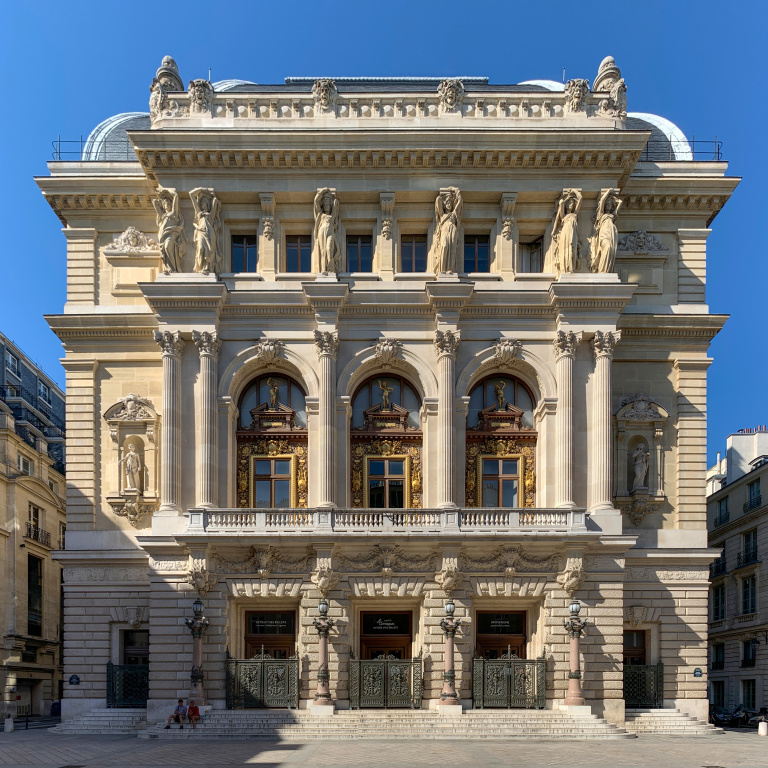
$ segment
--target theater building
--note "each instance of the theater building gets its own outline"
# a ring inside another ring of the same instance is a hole
[[[47,320],[64,344],[67,379],[67,550],[58,556],[64,568],[65,644],[65,719],[102,706],[146,706],[150,720],[193,687],[215,708],[315,707],[319,667],[336,708],[435,708],[443,701],[446,598],[455,604],[455,686],[464,708],[559,707],[570,683],[568,605],[578,599],[588,624],[580,643],[581,683],[587,706],[613,723],[624,723],[626,707],[673,707],[706,720],[707,618],[709,551],[704,487],[708,345],[726,319],[708,312],[705,295],[708,228],[736,186],[713,143],[704,154],[665,118],[627,111],[625,82],[609,56],[593,80],[494,85],[485,78],[287,78],[284,84],[181,79],[174,60],[165,58],[151,87],[149,114],[125,113],[101,123],[74,158],[62,147],[38,184],[63,225],[68,271],[66,306]],[[196,639],[185,624],[198,598],[209,627]],[[322,666],[321,597],[329,603],[328,664]]]

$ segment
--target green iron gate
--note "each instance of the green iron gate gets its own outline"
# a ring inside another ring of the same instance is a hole
[[[624,665],[623,675],[625,706],[629,708],[663,708],[663,685],[664,679],[663,663],[659,662],[654,665]]]
[[[106,699],[108,708],[143,708],[147,707],[148,691],[148,666],[143,664],[133,665],[118,665],[107,663],[107,694]]]
[[[475,658],[473,666],[473,708],[532,708],[543,709],[546,705],[546,659],[542,657],[532,660],[521,659],[509,650],[498,659]]]
[[[422,658],[420,653],[416,658],[407,660],[398,659],[392,655],[381,655],[371,660],[361,660],[350,658],[350,705],[352,709],[369,708],[406,708],[421,709],[423,684],[422,677]]]
[[[228,709],[253,708],[299,708],[299,660],[297,656],[286,659],[276,659],[263,651],[250,659],[226,659],[226,703]]]

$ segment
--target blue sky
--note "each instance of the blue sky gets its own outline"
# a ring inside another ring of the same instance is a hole
[[[768,399],[763,395],[768,363],[763,335],[766,294],[766,206],[766,74],[768,70],[768,3],[763,1],[595,2],[419,2],[365,2],[166,2],[16,2],[4,6],[0,55],[6,86],[1,125],[4,218],[0,328],[63,385],[62,347],[43,319],[43,314],[61,312],[65,294],[65,244],[58,221],[32,180],[45,172],[54,138],[77,139],[109,115],[127,111],[148,111],[148,86],[164,54],[176,58],[184,81],[211,73],[212,79],[239,78],[274,84],[291,75],[486,75],[495,83],[511,83],[537,78],[583,77],[592,80],[604,55],[614,55],[628,84],[629,110],[662,114],[699,140],[721,138],[730,174],[745,178],[715,222],[708,244],[708,298],[712,311],[732,316],[710,349],[715,361],[709,372],[709,457],[723,447],[728,432],[768,422]]]

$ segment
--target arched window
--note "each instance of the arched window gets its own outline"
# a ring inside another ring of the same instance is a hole
[[[251,410],[265,404],[271,409],[276,402],[294,411],[294,426],[300,428],[306,428],[306,413],[305,394],[301,386],[292,379],[282,374],[271,373],[260,376],[249,385],[241,397],[239,408],[240,413],[239,422],[239,429],[249,429],[252,421]]]
[[[523,427],[533,427],[533,413],[535,406],[535,400],[530,390],[522,381],[514,377],[497,375],[487,377],[480,381],[471,391],[467,417],[467,424],[469,429],[475,429],[479,427],[480,412],[493,406],[502,411],[508,403],[522,410],[521,422]],[[502,407],[498,408],[500,402]]]
[[[421,403],[418,394],[406,379],[398,376],[373,376],[359,387],[353,399],[353,406],[352,425],[353,429],[359,429],[364,427],[365,417],[365,411],[373,407],[377,404],[381,404],[382,410],[387,411],[394,405],[408,410],[407,426],[414,429],[419,429],[419,412]]]

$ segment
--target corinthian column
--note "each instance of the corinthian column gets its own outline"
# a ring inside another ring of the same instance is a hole
[[[314,336],[320,363],[320,388],[319,399],[320,421],[320,438],[322,449],[318,469],[318,507],[335,507],[334,485],[335,451],[335,432],[334,428],[336,361],[339,344],[337,332],[315,330]]]
[[[181,452],[181,356],[184,345],[180,332],[162,331],[154,331],[154,338],[162,350],[163,370],[162,417],[161,442],[161,481],[160,485],[161,499],[160,512],[179,512],[181,508],[181,484],[180,480]]]
[[[575,504],[573,500],[573,477],[572,472],[573,450],[573,364],[576,347],[581,339],[581,334],[559,330],[553,342],[556,362],[556,373],[558,392],[558,401],[556,415],[556,431],[557,435],[556,448],[556,506],[573,508]]]
[[[613,509],[611,489],[611,436],[612,432],[611,417],[611,362],[615,347],[620,338],[620,332],[602,331],[597,330],[591,344],[595,360],[595,375],[593,388],[592,415],[590,423],[592,437],[591,452],[589,464],[590,471],[589,484],[589,511],[609,510]]]
[[[434,342],[438,358],[438,426],[439,467],[438,478],[438,507],[451,508],[455,507],[453,495],[454,450],[453,417],[453,395],[456,353],[460,340],[460,332],[436,330]]]
[[[221,343],[216,333],[193,331],[192,338],[199,351],[201,379],[201,410],[197,502],[198,507],[214,507],[216,503],[216,455],[217,451],[216,430],[216,398],[217,364]]]

